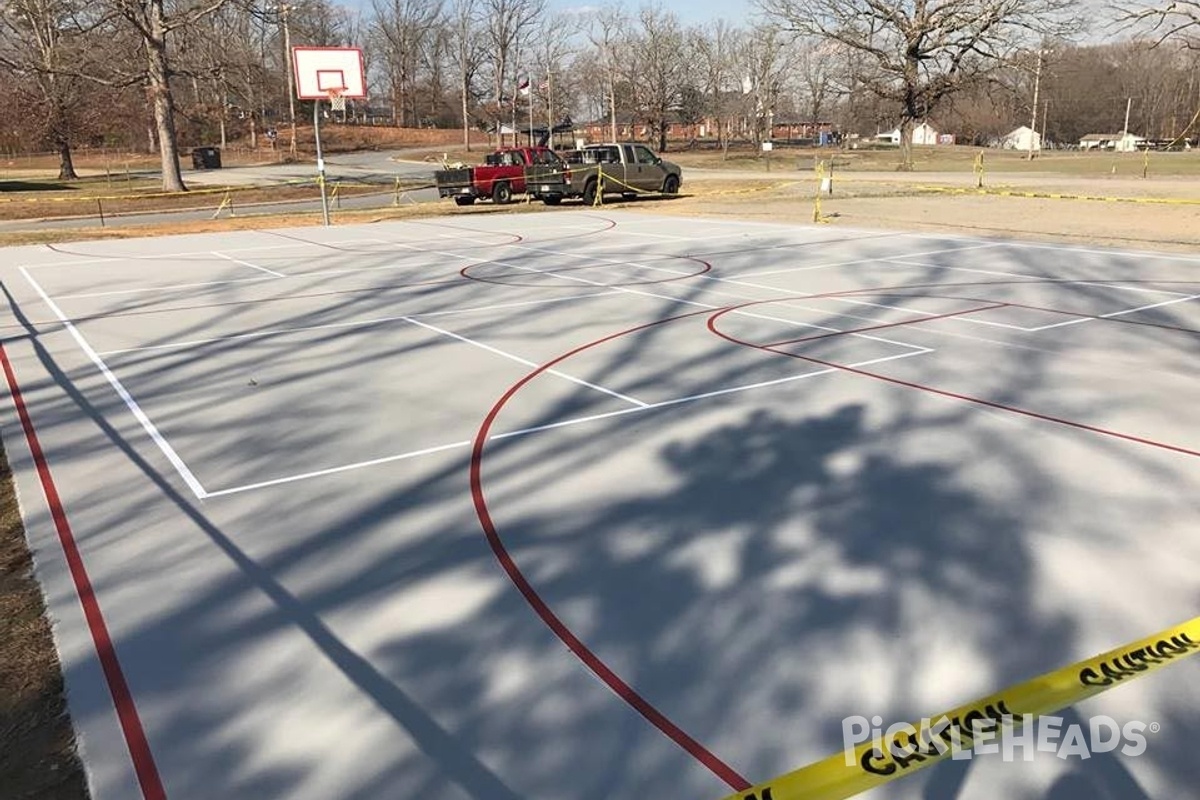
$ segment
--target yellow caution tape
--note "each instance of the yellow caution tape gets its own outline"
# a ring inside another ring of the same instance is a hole
[[[317,182],[313,179],[299,179],[268,184],[254,184],[190,189],[184,192],[162,192],[130,193],[119,195],[83,195],[66,197],[0,198],[0,203],[57,203],[107,201],[139,201],[149,199],[174,198],[213,194],[226,194],[234,192],[246,192],[291,187],[316,186]],[[379,185],[363,181],[343,180],[343,185],[369,187]]]
[[[923,185],[915,187],[918,191],[936,193],[964,195],[984,195],[1044,199],[1053,199],[1130,203],[1176,205],[1200,205],[1200,198],[1192,198],[1126,197],[1044,192],[1033,192],[984,188],[968,189],[953,187]]]
[[[896,780],[953,755],[953,750],[971,750],[979,741],[1002,741],[1004,733],[1020,725],[1024,715],[1047,715],[1200,651],[1200,616],[1180,625],[1072,665],[1048,673],[928,719],[925,724],[907,726],[887,743],[872,741],[728,796],[725,800],[840,800]]]

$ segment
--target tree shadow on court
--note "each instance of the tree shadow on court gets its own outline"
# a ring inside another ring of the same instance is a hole
[[[1018,437],[1010,423],[961,405],[929,405],[908,392],[888,397],[802,381],[781,392],[672,407],[487,445],[483,487],[502,539],[537,591],[594,651],[670,718],[753,781],[841,750],[843,717],[879,714],[886,723],[919,718],[1081,657],[1075,613],[1046,592],[1039,549],[1074,506],[1105,508],[1105,490],[1061,484],[1037,455],[1058,436]],[[86,415],[91,431],[57,455],[82,458],[114,446],[148,480],[117,494],[100,482],[77,506],[95,550],[137,560],[144,574],[104,578],[100,595],[123,627],[117,645],[174,797],[306,797],[409,797],[530,798],[719,797],[727,788],[595,680],[534,615],[489,553],[472,508],[466,451],[381,468],[377,484],[353,475],[225,501],[199,503],[181,493],[157,452],[147,459],[140,430],[113,425],[122,412],[104,383],[65,373],[28,324],[38,359],[66,396],[57,406],[38,405],[38,419]],[[733,346],[648,369],[632,390],[672,384],[672,371],[706,368],[712,387],[753,380],[762,361]],[[187,371],[148,358],[127,363],[165,396],[234,369],[253,369],[260,354],[223,342],[211,349],[234,360]],[[943,800],[981,796],[962,766],[947,764],[924,771],[878,796]],[[670,344],[671,323],[611,343],[588,376],[602,379]],[[326,433],[303,422],[323,412],[352,415],[369,406],[335,396],[278,410],[302,431],[284,450],[319,448]],[[994,399],[1015,404],[1060,366],[1058,353],[1031,352]],[[324,322],[386,311],[389,297],[361,293],[336,299],[316,316],[298,310],[293,323]],[[1127,458],[1174,490],[1190,485],[1161,462],[1100,438],[1088,444],[1096,461]],[[1044,800],[1076,800],[1089,779],[1121,787],[1115,760],[1098,777],[1090,765],[1057,781]],[[1154,743],[1145,757],[1182,787],[1195,770],[1184,748]],[[579,388],[536,410],[535,423],[551,424],[581,413],[588,390]],[[173,524],[157,505],[165,497],[188,521],[182,534],[128,526],[141,507],[164,527]],[[379,353],[346,352],[348,364],[369,370],[375,358],[405,358],[426,345],[398,340]],[[248,425],[231,431],[256,458],[269,459],[279,446]],[[155,579],[163,589],[160,608],[130,608],[121,598]],[[112,714],[100,695],[71,698],[75,716]],[[458,330],[485,340],[506,330],[502,323],[474,323]],[[436,290],[425,297],[432,309],[451,309],[463,298]],[[645,313],[653,318],[694,308],[669,299]],[[288,718],[273,728],[255,718],[260,705]],[[679,301],[709,302],[702,288],[685,285]],[[262,730],[287,731],[287,741],[260,741]],[[206,401],[198,397],[179,413],[200,415]],[[1181,730],[1195,728],[1179,710],[1169,720]],[[704,337],[703,315],[681,323]],[[337,344],[345,334],[329,330],[315,341]],[[821,323],[845,325],[833,311]],[[239,321],[231,305],[220,321]],[[519,341],[533,349],[537,330]]]

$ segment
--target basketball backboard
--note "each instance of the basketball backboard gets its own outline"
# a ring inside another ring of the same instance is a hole
[[[298,47],[292,47],[292,52],[297,98],[304,100],[328,100],[335,96],[346,98],[365,98],[367,93],[364,75],[362,52],[359,48],[335,47]]]

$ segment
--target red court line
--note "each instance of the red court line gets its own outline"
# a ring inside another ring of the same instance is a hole
[[[600,288],[619,288],[675,282],[705,274],[712,269],[712,265],[707,261],[691,256],[666,255],[656,256],[653,260],[687,260],[701,264],[701,268],[690,273],[674,275],[664,278],[606,283],[588,279],[580,279],[571,283],[585,282]],[[495,261],[483,261],[464,266],[459,272],[461,276],[470,280],[497,285],[543,288],[564,288],[557,286],[523,281],[484,277],[476,275],[471,272],[474,268],[495,264]],[[633,267],[638,269],[641,265],[631,262],[623,263],[600,263],[556,269],[532,269],[533,273],[549,277],[557,277],[562,273],[587,269],[596,270]],[[529,273],[518,273],[524,275]]]
[[[1044,306],[1034,305],[1012,301],[1006,301],[1004,305],[1017,308],[1047,312],[1072,317],[1130,325],[1149,327],[1195,335],[1200,335],[1200,330],[1186,327],[1133,319],[1122,316],[1106,316],[1066,310]],[[978,298],[940,296],[946,299],[954,299],[981,302],[986,302]],[[1180,296],[1179,302],[1188,302],[1187,296]],[[1142,309],[1142,311],[1159,310],[1155,309]],[[1035,333],[1040,331],[1025,331]],[[948,284],[952,286],[960,284]]]
[[[1200,451],[1091,425],[969,395],[954,392],[854,367],[782,350],[775,350],[771,346],[742,340],[718,329],[715,322],[729,312],[766,302],[780,302],[779,299],[746,303],[712,312],[706,324],[712,333],[732,343],[801,360],[928,393],[937,395],[1079,429],[1119,439],[1192,456],[1200,456]]]
[[[495,420],[510,400],[533,379],[576,354],[617,338],[672,321],[709,314],[708,326],[711,331],[732,342],[917,389],[1157,447],[1193,455],[1200,453],[1177,447],[967,396],[903,381],[863,370],[813,358],[770,349],[766,346],[738,340],[715,329],[714,320],[725,314],[749,306],[772,302],[785,303],[792,300],[892,293],[896,296],[942,296],[904,294],[915,289],[945,287],[948,283],[908,284],[873,287],[751,302],[715,309],[703,309],[649,322],[611,334],[575,348],[541,365],[510,387],[490,409],[473,440],[470,464],[470,486],[475,510],[492,552],[511,581],[538,616],[581,662],[611,690],[669,738],[737,792],[750,786],[747,780],[667,718],[610,668],[561,621],[524,575],[504,544],[491,516],[482,482],[484,448]],[[1031,281],[972,281],[948,286],[1007,285]],[[976,302],[989,302],[972,298]]]
[[[737,792],[749,788],[750,782],[675,724],[618,675],[562,622],[524,575],[506,548],[491,517],[482,484],[482,464],[485,445],[494,421],[512,397],[533,379],[565,360],[581,352],[622,336],[680,319],[711,313],[711,309],[702,309],[646,323],[612,334],[577,347],[539,366],[510,387],[488,412],[474,439],[470,464],[470,485],[476,513],[492,551],[511,581],[545,624],[604,684],[664,734]]]
[[[766,347],[773,347],[822,339],[831,337],[896,327],[910,325],[933,320],[956,317],[1007,306],[1008,303],[998,302],[992,304],[954,312],[909,319],[897,322],[881,324],[859,328],[827,332],[822,334],[782,341],[764,345]]]
[[[0,343],[0,358],[7,381],[69,569],[110,693],[143,796],[147,800],[165,800],[166,795],[133,698],[123,673],[100,607],[31,419],[25,404],[6,349]]]

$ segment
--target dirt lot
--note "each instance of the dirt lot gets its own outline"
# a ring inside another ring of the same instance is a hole
[[[6,798],[37,798],[41,800],[79,800],[87,796],[81,765],[74,751],[71,725],[66,713],[61,674],[40,591],[34,577],[6,457],[0,447],[0,795]]]
[[[833,194],[821,196],[820,210],[829,225],[850,227],[948,231],[974,235],[1071,242],[1143,249],[1195,250],[1200,247],[1200,201],[1179,204],[1072,199],[1033,198],[1020,196],[935,193],[885,180],[856,179],[835,182]],[[812,222],[816,182],[809,176],[790,182],[783,176],[775,180],[758,182],[759,191],[731,192],[729,181],[704,179],[689,182],[685,188],[689,196],[676,202],[644,204],[656,213],[700,214],[777,221]],[[1190,199],[1200,193],[1186,182],[1162,180],[1153,184],[1128,186],[1074,180],[1011,185],[1014,191],[1137,198]]]

